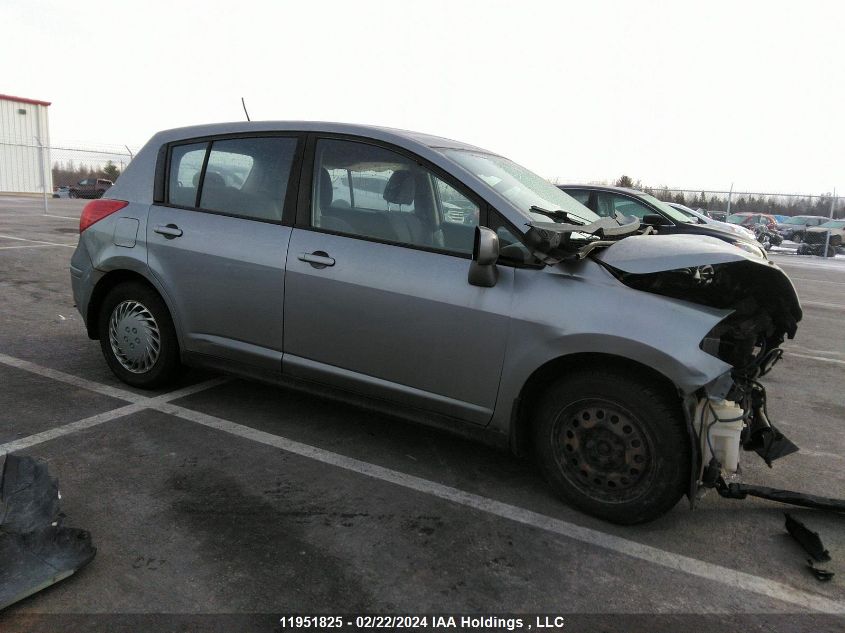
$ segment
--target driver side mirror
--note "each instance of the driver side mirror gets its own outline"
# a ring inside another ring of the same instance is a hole
[[[476,226],[475,231],[472,259],[469,270],[468,277],[469,284],[482,287],[494,287],[497,281],[498,273],[496,265],[499,255],[499,240],[496,232],[486,227]]]

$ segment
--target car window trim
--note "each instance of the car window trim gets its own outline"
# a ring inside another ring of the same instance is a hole
[[[153,201],[156,206],[186,210],[265,223],[292,227],[298,194],[302,161],[307,133],[284,131],[257,131],[251,132],[217,134],[178,140],[165,145],[163,174],[159,173],[158,164],[156,171],[156,179],[163,177],[163,201]],[[242,139],[243,138],[292,138],[297,140],[282,209],[281,220],[256,218],[252,216],[204,208],[199,205],[207,166],[214,142],[222,140]],[[199,179],[194,206],[173,204],[169,202],[170,194],[170,177],[173,148],[192,144],[206,143],[205,153]],[[163,157],[160,150],[159,161]]]
[[[370,145],[391,151],[411,160],[430,172],[475,204],[479,210],[479,226],[487,226],[489,205],[482,197],[440,167],[411,151],[388,142],[368,137],[342,133],[312,132],[308,134],[302,161],[299,184],[299,191],[293,227],[300,229],[407,248],[457,257],[470,260],[471,254],[383,239],[334,231],[311,225],[311,205],[313,178],[315,170],[316,148],[318,140],[336,140],[360,143]]]
[[[488,223],[486,227],[496,232],[500,226],[506,229],[526,248],[523,238],[524,234],[519,231],[514,224],[503,215],[488,205]],[[521,268],[540,269],[545,268],[546,265],[535,258],[535,262],[517,262],[512,260],[502,259],[497,260],[495,264],[515,268]],[[498,225],[494,228],[493,224]]]
[[[608,193],[613,195],[617,195],[628,200],[639,204],[652,212],[652,214],[657,214],[666,220],[670,222],[673,227],[676,224],[671,217],[667,217],[664,213],[645,200],[643,200],[634,195],[623,192],[613,191],[605,191],[602,193]]]

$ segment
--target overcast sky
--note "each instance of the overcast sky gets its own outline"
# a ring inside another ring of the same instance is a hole
[[[571,181],[613,180],[624,173],[651,185],[724,189],[813,193],[845,189],[845,2],[611,2],[331,1],[86,1],[0,0],[0,92],[50,101],[51,134],[53,141],[141,145],[158,129],[244,118],[239,97],[244,96],[253,119],[306,119],[378,124],[421,131],[466,141],[505,155],[549,178]]]

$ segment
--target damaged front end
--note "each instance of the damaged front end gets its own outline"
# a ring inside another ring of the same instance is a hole
[[[622,283],[631,288],[725,311],[725,315],[699,343],[701,350],[725,362],[732,369],[686,397],[685,404],[696,458],[691,475],[689,496],[692,505],[708,488],[716,488],[722,497],[743,498],[749,495],[816,508],[844,510],[843,501],[725,481],[739,472],[739,448],[757,453],[771,468],[772,461],[799,450],[772,423],[767,410],[765,389],[759,381],[782,357],[781,343],[794,337],[802,312],[794,287],[783,271],[770,261],[709,238],[688,236],[660,236],[644,234],[625,238],[593,253],[592,257]]]
[[[689,496],[691,505],[711,487],[724,497],[740,499],[750,495],[812,508],[845,511],[845,501],[727,481],[739,472],[739,449],[756,452],[770,467],[773,461],[799,449],[774,426],[767,411],[765,387],[759,382],[783,356],[782,342],[794,336],[803,313],[793,284],[781,269],[762,255],[708,236],[652,234],[649,230],[634,230],[633,225],[605,218],[589,225],[533,223],[526,234],[526,244],[537,258],[549,265],[591,258],[623,284],[636,290],[696,304],[723,315],[698,343],[701,351],[724,362],[728,370],[683,396],[694,462],[690,476]]]
[[[782,270],[768,260],[710,245],[706,245],[697,258],[677,247],[667,260],[686,265],[655,271],[653,265],[632,265],[631,249],[636,245],[628,244],[624,253],[612,253],[612,248],[596,258],[621,282],[634,289],[683,300],[729,312],[700,342],[700,349],[732,366],[731,370],[687,398],[688,416],[695,436],[698,459],[690,495],[692,501],[709,487],[727,488],[724,479],[738,473],[739,448],[758,453],[770,467],[774,460],[799,450],[772,424],[767,411],[765,390],[759,379],[770,371],[783,355],[781,345],[786,338],[794,338],[802,313],[794,287]]]

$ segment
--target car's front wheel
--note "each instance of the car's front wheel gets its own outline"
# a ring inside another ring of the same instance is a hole
[[[651,520],[670,510],[687,490],[691,465],[691,450],[684,417],[677,397],[624,372],[592,369],[563,377],[549,387],[535,409],[533,423],[534,447],[543,473],[555,491],[567,502],[592,515],[620,524],[634,524]]]
[[[141,388],[155,388],[168,383],[174,378],[180,366],[178,342],[172,320],[165,304],[156,291],[141,282],[127,282],[114,287],[104,299],[100,309],[98,324],[101,348],[108,365],[118,378],[129,385]]]

